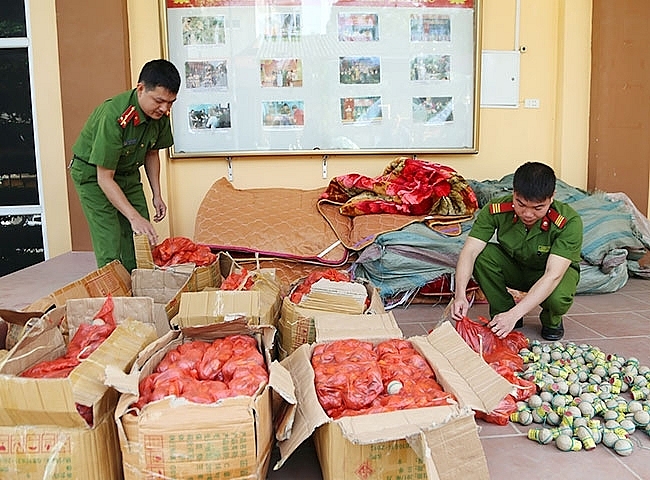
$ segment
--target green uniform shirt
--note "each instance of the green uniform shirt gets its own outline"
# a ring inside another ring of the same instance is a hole
[[[496,239],[504,251],[518,263],[532,270],[544,270],[550,253],[568,259],[572,262],[571,266],[579,271],[579,267],[583,236],[583,224],[580,216],[573,208],[563,202],[553,201],[551,207],[566,219],[566,223],[562,229],[550,220],[547,232],[542,230],[541,225],[544,219],[540,219],[529,231],[519,219],[515,220],[515,213],[511,211],[492,214],[490,210],[490,204],[507,203],[513,203],[513,194],[495,199],[481,209],[468,236],[487,242],[493,237],[496,230]]]
[[[144,164],[147,151],[170,147],[173,143],[169,117],[165,116],[158,120],[149,119],[140,108],[137,99],[136,89],[125,92],[105,101],[95,109],[88,119],[72,149],[74,155],[91,165],[100,166],[115,171],[118,176],[127,175],[136,171]],[[135,111],[125,123],[124,128],[120,123],[120,119],[128,110],[130,106],[135,107]],[[92,167],[87,174],[96,176],[96,170]]]

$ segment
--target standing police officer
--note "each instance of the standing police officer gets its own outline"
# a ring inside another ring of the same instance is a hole
[[[97,107],[89,117],[73,147],[73,159],[70,166],[71,176],[80,199],[81,205],[88,223],[98,268],[118,259],[129,272],[136,267],[133,234],[147,234],[151,246],[158,243],[157,233],[149,220],[149,214],[139,170],[143,164],[153,195],[154,221],[158,222],[166,216],[167,207],[161,196],[160,181],[160,162],[158,150],[170,147],[173,143],[169,117],[170,108],[175,100],[180,86],[180,75],[175,66],[166,60],[158,59],[146,63],[141,71],[135,88],[107,100]]]
[[[556,177],[550,166],[536,162],[528,162],[518,167],[513,178],[513,194],[492,201],[481,209],[474,223],[457,262],[455,296],[452,306],[452,317],[458,321],[467,315],[469,307],[466,291],[472,272],[488,301],[491,319],[488,325],[498,337],[503,338],[513,329],[523,326],[523,317],[539,304],[542,308],[540,318],[542,325],[541,336],[547,340],[560,340],[564,333],[562,317],[572,305],[579,279],[583,228],[581,217],[567,204],[554,200]],[[528,293],[516,304],[507,287]],[[490,241],[496,231],[496,243]]]

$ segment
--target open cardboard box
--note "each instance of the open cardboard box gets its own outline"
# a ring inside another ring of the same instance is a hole
[[[273,408],[281,408],[283,394],[295,403],[290,376],[280,364],[271,360],[275,328],[271,326],[250,326],[244,317],[229,322],[188,328],[173,332],[153,343],[139,355],[128,375],[109,376],[109,383],[122,392],[115,415],[123,461],[125,480],[157,478],[227,478],[231,480],[264,480],[269,467],[274,438],[273,431]],[[190,340],[211,341],[235,334],[254,335],[265,358],[270,374],[270,382],[251,397],[238,397],[226,398],[212,404],[197,404],[182,398],[170,397],[145,405],[137,416],[132,411],[132,405],[139,397],[138,383],[152,372],[167,352]]]
[[[222,280],[219,255],[218,253],[216,260],[209,265],[193,266],[188,285],[189,291],[201,291],[207,288],[219,287]],[[137,269],[163,269],[171,267],[157,267],[153,259],[152,248],[146,235],[138,234],[133,237],[134,241]]]
[[[115,405],[116,396],[104,383],[104,369],[108,364],[123,370],[129,369],[141,349],[157,338],[153,310],[153,301],[149,298],[119,297],[114,299],[114,318],[118,326],[109,337],[88,358],[83,361],[65,378],[52,379],[44,378],[23,378],[18,375],[35,364],[63,356],[67,347],[67,339],[72,338],[80,324],[92,322],[94,315],[98,313],[106,299],[102,298],[76,299],[68,300],[65,307],[58,307],[44,315],[34,323],[10,352],[0,368],[0,425],[56,425],[69,428],[90,428],[77,411],[76,404],[92,407],[94,420],[98,422],[111,412]]]
[[[194,267],[193,263],[169,268],[163,270],[159,269],[134,269],[131,274],[132,284],[132,292],[133,296],[149,297],[153,299],[154,305],[154,311],[157,318],[164,318],[168,322],[178,314],[180,303],[181,293],[190,291],[190,281]]]
[[[293,303],[288,296],[283,299],[278,327],[279,344],[278,346],[279,358],[283,359],[294,351],[299,346],[306,343],[312,343],[316,340],[315,318],[327,318],[331,316],[349,315],[352,322],[357,315],[352,312],[339,309],[328,310],[307,308],[301,305]],[[377,289],[367,281],[363,285],[367,292],[369,304],[362,315],[386,315],[386,311]],[[330,297],[331,304],[336,304],[336,295]]]
[[[46,312],[55,307],[60,307],[65,306],[67,300],[72,299],[105,297],[110,294],[114,297],[131,296],[131,276],[129,273],[119,261],[116,260],[92,272],[80,279],[67,285],[36,301],[24,309],[24,311],[42,312]]]
[[[152,298],[116,297],[114,301],[114,318],[118,326],[108,338],[66,378],[54,379],[23,378],[18,376],[22,371],[44,360],[51,360],[65,354],[68,340],[82,323],[89,323],[102,307],[106,298],[72,299],[67,301],[65,306],[56,308],[39,318],[34,319],[28,324],[26,333],[10,351],[6,361],[0,365],[0,478],[25,479],[66,478],[104,480],[114,480],[122,477],[119,444],[113,415],[119,394],[104,384],[105,368],[109,365],[116,369],[128,370],[139,352],[157,337],[154,322],[153,302]],[[92,407],[93,425],[89,426],[77,410],[77,404]]]
[[[201,292],[184,292],[181,296],[178,315],[172,320],[172,324],[181,328],[224,322],[242,316],[247,317],[252,325],[271,325],[276,327],[282,301],[280,283],[276,280],[274,269],[259,269],[249,272],[254,282],[251,290],[221,290],[207,289]],[[241,268],[228,255],[223,255],[221,264],[225,279],[231,273]]]
[[[446,391],[454,394],[459,404],[332,419],[326,415],[317,398],[311,359],[314,344],[304,344],[280,363],[291,373],[296,393],[296,404],[285,412],[285,417],[277,422],[283,426],[278,435],[281,457],[274,468],[279,469],[295,450],[313,433],[324,480],[356,480],[360,477],[377,480],[395,479],[407,473],[431,480],[489,479],[489,472],[472,410],[491,412],[514,387],[486,364],[480,356],[470,349],[449,323],[445,322],[428,335],[409,338],[416,350],[425,357],[435,372],[437,380]],[[323,342],[344,338],[356,338],[377,343],[382,340],[398,337],[389,329],[381,334],[379,326],[361,322],[355,324],[345,321],[338,326],[334,318],[315,318],[317,342]],[[373,338],[368,338],[368,332],[373,332]]]

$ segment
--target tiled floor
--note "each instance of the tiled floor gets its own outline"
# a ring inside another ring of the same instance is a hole
[[[552,445],[541,445],[526,438],[527,427],[511,423],[505,426],[498,426],[478,420],[479,432],[492,479],[543,478],[567,478],[573,480],[611,478],[618,480],[650,480],[650,436],[636,431],[631,437],[636,448],[630,456],[622,457],[602,445],[591,451],[562,453]],[[597,346],[606,353],[637,357],[642,365],[650,365],[650,280],[631,279],[624,288],[615,293],[591,296],[578,296],[564,323],[566,331],[563,341],[573,341]],[[0,308],[22,308],[41,297],[94,269],[94,258],[89,253],[68,253],[37,266],[0,278]],[[278,471],[269,471],[268,480],[317,480],[322,478],[313,445],[306,441]],[[425,334],[441,319],[445,305],[414,305],[393,311],[406,337]],[[522,330],[529,338],[541,340],[539,333],[539,322],[536,315],[528,315]],[[469,317],[487,316],[487,305],[474,305]],[[272,466],[278,457],[275,451]]]

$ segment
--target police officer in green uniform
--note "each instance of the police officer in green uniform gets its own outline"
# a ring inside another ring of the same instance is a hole
[[[542,307],[540,318],[542,325],[541,336],[547,340],[560,340],[564,334],[562,317],[572,305],[579,279],[583,228],[581,217],[567,204],[554,200],[556,177],[551,167],[538,162],[528,162],[518,168],[513,177],[513,194],[496,199],[482,208],[477,216],[457,262],[455,296],[452,305],[452,317],[458,321],[467,315],[469,307],[466,289],[472,274],[488,300],[491,320],[488,325],[498,337],[503,338],[513,329],[523,326],[523,317],[538,305]],[[515,302],[507,287],[528,293],[519,302]],[[496,243],[490,241],[496,231]]]
[[[153,196],[152,203],[155,211],[153,220],[157,222],[165,218],[167,207],[161,196],[160,181],[160,162],[158,150],[170,147],[173,143],[169,117],[170,108],[175,100],[180,86],[180,75],[175,66],[166,60],[158,59],[146,63],[141,71],[135,88],[105,101],[92,112],[73,147],[73,157],[70,167],[70,172],[90,229],[90,233],[98,267],[117,259],[130,271],[136,267],[133,234],[147,234],[151,246],[158,243],[157,233],[149,220],[149,213],[140,176],[140,167],[144,166]]]

